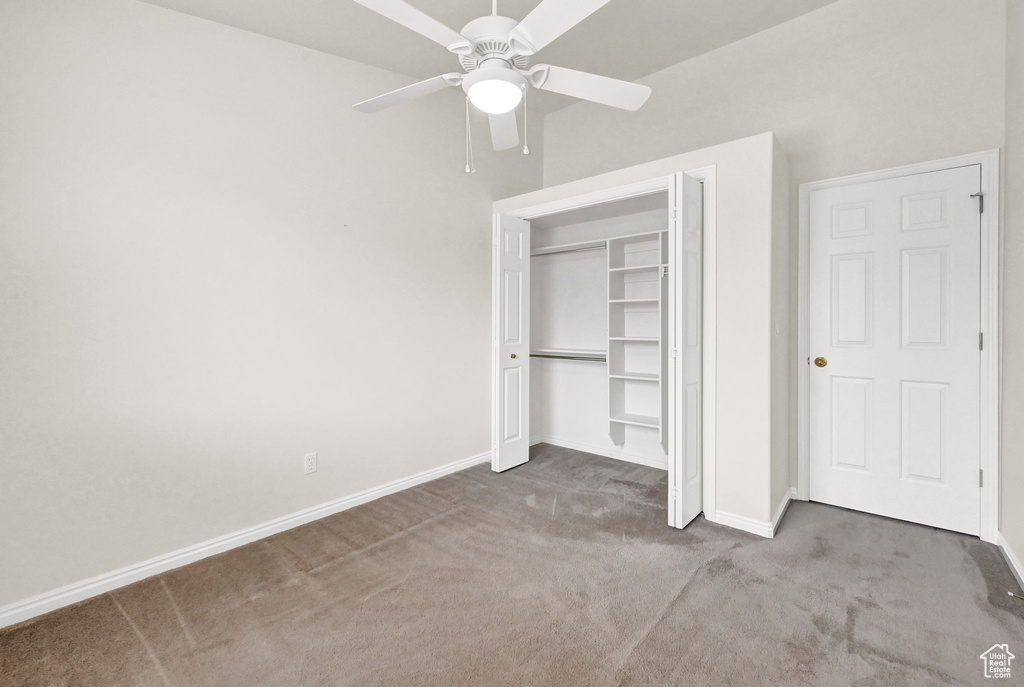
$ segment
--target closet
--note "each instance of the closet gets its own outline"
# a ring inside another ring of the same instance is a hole
[[[523,216],[496,215],[494,226],[494,470],[503,471],[529,460],[529,446],[541,442],[669,470],[669,523],[681,528],[700,511],[701,243],[702,185],[685,174],[676,174],[640,189],[623,190],[623,197],[595,202],[593,198],[561,204],[560,209],[522,212]]]
[[[667,191],[592,209],[564,212],[531,223],[530,380],[530,444],[544,442],[667,469],[667,400],[668,200]]]

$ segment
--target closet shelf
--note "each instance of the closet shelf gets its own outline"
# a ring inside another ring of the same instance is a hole
[[[660,428],[660,423],[659,418],[655,417],[625,413],[621,413],[611,417],[610,421],[614,423],[653,428],[657,429]]]
[[[660,382],[660,375],[655,373],[634,373],[624,372],[622,373],[610,373],[608,377],[615,379],[620,379],[636,381],[641,381]]]
[[[607,240],[603,239],[601,240],[595,240],[557,245],[545,247],[538,247],[531,251],[531,256],[539,256],[560,253],[586,250],[607,249]]]
[[[631,299],[610,299],[608,303],[615,304],[655,304],[659,303],[659,298],[633,298]]]
[[[614,336],[610,336],[608,340],[615,341],[649,343],[659,343],[659,337],[634,337]]]
[[[622,267],[615,267],[609,268],[609,272],[629,273],[647,271],[654,271],[668,266],[662,262],[661,264],[656,264]]]
[[[653,240],[658,238],[663,234],[667,233],[667,229],[659,229],[661,230],[656,230],[614,237],[608,240],[624,243],[631,243],[649,240]]]

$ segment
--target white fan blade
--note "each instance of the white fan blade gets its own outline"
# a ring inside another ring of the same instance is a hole
[[[431,78],[355,104],[352,108],[365,113],[373,113],[394,105],[442,90],[447,87],[460,85],[463,75],[456,73],[451,73]]]
[[[515,109],[506,113],[497,115],[493,114],[489,115],[489,119],[492,141],[494,149],[499,151],[516,147],[519,143],[518,128],[518,124]]]
[[[544,0],[531,11],[510,33],[509,42],[515,52],[521,55],[532,55],[569,30],[609,2],[609,0]]]
[[[610,106],[632,111],[639,109],[647,100],[651,93],[651,89],[643,85],[565,68],[539,64],[528,72],[531,84],[538,88]]]
[[[359,4],[385,17],[446,47],[467,45],[466,39],[460,34],[402,0],[354,0]]]

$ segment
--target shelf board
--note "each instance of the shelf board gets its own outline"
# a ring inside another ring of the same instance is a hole
[[[660,299],[658,298],[643,298],[641,299],[610,299],[608,303],[615,304],[658,304]]]
[[[660,339],[657,337],[629,337],[611,336],[608,340],[615,341],[633,342],[650,343],[658,343]]]
[[[609,268],[609,272],[616,272],[627,273],[631,272],[654,271],[668,266],[664,263],[656,264],[624,267],[615,267]]]
[[[574,349],[552,348],[531,349],[530,354],[570,355],[585,356],[606,356],[608,351],[599,349]]]
[[[633,234],[611,237],[607,241],[619,241],[627,243],[633,243],[648,240],[654,240],[660,237],[661,234],[667,233],[667,229],[663,229]]]
[[[531,256],[537,256],[577,250],[586,249],[607,248],[607,239],[601,239],[588,241],[555,245],[556,246],[539,247],[531,251]]]
[[[611,417],[610,421],[615,423],[659,429],[660,425],[659,418],[649,416],[621,413],[621,414]]]
[[[655,373],[633,373],[626,372],[622,373],[610,373],[608,377],[615,379],[620,379],[638,381],[660,382],[660,375]]]

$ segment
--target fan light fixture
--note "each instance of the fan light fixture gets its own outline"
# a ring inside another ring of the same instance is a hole
[[[474,84],[468,89],[468,96],[472,104],[478,109],[489,114],[504,114],[516,108],[522,100],[523,94],[522,89],[507,81],[496,79],[487,79]]]
[[[478,109],[490,115],[498,115],[508,113],[517,107],[522,100],[527,83],[525,77],[510,68],[507,63],[501,60],[491,60],[492,64],[484,66],[466,75],[462,82],[462,86],[472,104]]]

